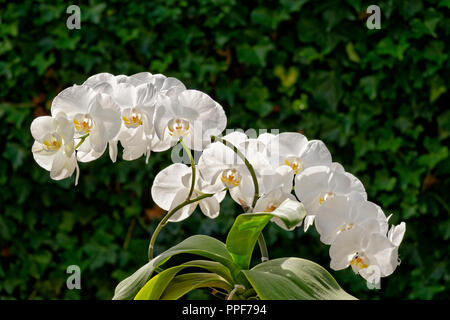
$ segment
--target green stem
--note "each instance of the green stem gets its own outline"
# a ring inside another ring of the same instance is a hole
[[[217,141],[222,143],[226,146],[232,149],[244,162],[251,175],[253,181],[254,187],[254,195],[252,203],[252,208],[254,207],[259,197],[259,184],[258,184],[255,171],[253,167],[242,152],[235,146],[231,143],[219,137],[213,136],[212,137],[211,136],[212,142]]]
[[[254,186],[254,191],[255,191],[252,203],[252,208],[254,208],[259,197],[259,185],[257,180],[255,171],[253,167],[245,156],[238,148],[228,141],[216,136],[211,136],[212,142],[217,141],[222,143],[226,146],[232,149],[244,162],[251,175]],[[258,244],[260,249],[261,255],[261,261],[264,262],[269,260],[269,257],[266,243],[263,235],[261,231],[258,237]]]
[[[190,150],[189,149],[182,140],[181,138],[180,140],[180,144],[181,144],[188,155],[190,159],[192,172],[191,181],[191,185],[190,190],[188,196],[186,200],[189,200],[191,197],[193,193],[195,184],[196,176],[196,170],[195,161]]]
[[[261,261],[264,262],[268,261],[269,260],[269,256],[267,246],[263,235],[262,232],[261,232],[258,237],[258,244],[260,249],[261,255]]]
[[[234,296],[238,297],[237,293],[240,292],[245,291],[246,289],[243,285],[235,284],[234,288],[232,290],[227,297],[226,300],[233,300]]]
[[[80,137],[81,140],[79,142],[74,148],[75,151],[86,139],[89,135],[89,133],[87,133],[87,134]]]
[[[192,199],[188,199],[181,203],[177,206],[168,212],[160,222],[152,235],[149,246],[148,251],[148,256],[149,260],[153,259],[154,246],[159,233],[162,229],[167,223],[171,216],[172,216],[180,209],[187,205],[201,200],[205,198],[211,197],[215,194],[204,194]]]

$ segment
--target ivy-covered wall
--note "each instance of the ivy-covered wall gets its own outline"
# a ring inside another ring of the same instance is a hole
[[[149,192],[155,173],[171,163],[170,152],[152,154],[148,166],[143,158],[133,162],[121,160],[113,165],[106,154],[97,161],[82,165],[79,186],[73,186],[74,178],[58,182],[52,181],[48,173],[34,162],[31,152],[32,138],[28,128],[34,117],[48,114],[51,101],[59,91],[96,73],[131,74],[146,71],[179,78],[188,87],[205,91],[223,106],[228,116],[228,128],[274,129],[303,132],[309,139],[322,139],[329,148],[335,160],[363,181],[371,201],[381,206],[394,224],[405,221],[408,229],[400,249],[401,265],[389,278],[383,278],[380,290],[368,290],[365,281],[349,269],[332,273],[345,290],[362,299],[449,299],[450,179],[449,143],[450,131],[450,0],[380,0],[375,3],[356,0],[334,1],[283,0],[279,1],[198,0],[194,1],[107,1],[92,0],[81,3],[81,30],[66,28],[67,1],[48,1],[0,2],[0,299],[111,299],[116,283],[145,263],[148,241],[163,212],[154,206]],[[321,244],[315,230],[286,232],[271,224],[265,231],[271,257],[294,256],[308,258],[329,269],[328,246]],[[157,253],[193,234],[209,234],[223,240],[239,208],[228,198],[223,203],[220,217],[212,221],[198,212],[182,223],[170,225],[161,232]],[[66,268],[74,263],[82,269],[82,290],[66,289]],[[381,29],[368,30],[366,9],[371,3],[381,7]],[[198,292],[190,298],[204,298],[206,293]]]

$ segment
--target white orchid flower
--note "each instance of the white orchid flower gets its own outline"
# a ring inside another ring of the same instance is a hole
[[[114,159],[117,154],[117,141],[120,141],[123,147],[123,159],[131,161],[139,158],[143,155],[146,155],[146,164],[154,146],[158,143],[153,126],[153,117],[156,100],[156,88],[150,83],[140,85],[136,87],[131,84],[123,82],[116,85],[114,90],[113,97],[120,107],[120,113],[121,125],[120,130],[110,143],[110,154]],[[171,146],[167,144],[161,149],[166,150]]]
[[[175,163],[159,172],[155,178],[151,191],[152,197],[155,203],[164,210],[170,211],[187,199],[190,191],[192,172],[190,167],[180,163]],[[202,180],[197,174],[191,200],[205,193],[214,193],[214,196],[205,198],[196,202],[190,204],[178,210],[168,221],[173,222],[181,221],[189,217],[198,205],[203,213],[212,220],[218,216],[220,209],[220,203],[224,198],[226,193],[221,185],[211,185]]]
[[[286,199],[291,199],[289,200],[297,201],[294,195],[290,193],[284,192],[282,187],[280,187],[269,192],[269,193],[265,194],[258,199],[254,208],[252,212],[272,212],[278,208]],[[302,222],[295,226],[289,229],[284,224],[279,217],[274,217],[270,220],[275,223],[280,227],[288,231],[290,231],[297,227],[301,225]]]
[[[172,146],[166,142],[161,142],[154,133],[153,126],[153,118],[154,108],[159,106],[163,100],[167,91],[176,89],[181,91],[186,89],[184,85],[178,79],[165,76],[161,74],[152,75],[150,72],[142,72],[130,76],[122,75],[115,76],[109,73],[102,73],[94,75],[87,79],[83,84],[88,86],[99,92],[110,94],[121,107],[121,116],[123,123],[120,131],[120,136],[116,136],[114,140],[110,141],[110,157],[114,163],[117,157],[117,143],[119,139],[124,149],[123,158],[126,160],[134,160],[146,154],[146,163],[151,151],[164,151]],[[142,89],[142,85],[147,85],[147,93]],[[132,87],[136,88],[140,87],[141,89],[133,89]],[[137,128],[137,130],[131,130]]]
[[[264,170],[264,174],[261,179],[262,183],[260,187],[260,193],[263,195],[272,191],[276,189],[281,189],[285,193],[291,193],[293,188],[293,183],[294,173],[291,167],[286,165],[281,166],[273,169],[268,168]]]
[[[181,137],[186,145],[191,149],[199,151],[203,150],[210,142],[211,135],[218,135],[226,128],[226,116],[222,107],[205,93],[195,90],[171,90],[161,102],[163,105],[157,108],[155,114],[155,127],[156,133],[161,141],[167,141],[172,146],[176,144]]]
[[[67,118],[65,114],[61,112],[54,117],[46,116],[39,117],[33,120],[30,127],[31,133],[35,141],[32,147],[32,151],[34,159],[41,167],[50,172],[50,177],[55,180],[60,180],[71,176],[76,169],[75,186],[78,182],[79,171],[74,150],[74,129],[72,123]]]
[[[295,193],[297,197],[304,205],[308,215],[305,218],[304,230],[306,231],[314,222],[314,218],[319,208],[323,203],[337,195],[349,195],[353,192],[359,193],[366,201],[367,197],[363,184],[354,176],[347,172],[343,171],[342,166],[334,165],[332,166],[318,166],[307,168],[299,175],[295,176]]]
[[[291,132],[285,132],[277,135],[268,141],[267,146],[268,154],[271,162],[275,165],[287,165],[291,167],[296,175],[300,174],[307,168],[320,165],[325,166],[330,166],[332,161],[330,152],[322,141],[318,140],[313,140],[309,141],[305,136],[299,133]]]
[[[398,264],[398,247],[392,244],[390,240],[384,235],[376,232],[372,233],[361,227],[356,227],[338,235],[331,245],[330,250],[331,261],[330,266],[333,270],[341,270],[351,266],[354,272],[359,274],[370,283],[374,284],[378,284],[381,277],[386,277],[393,273]]]
[[[64,90],[58,94],[52,102],[51,111],[52,115],[56,115],[60,112],[64,112],[72,123],[71,125],[75,130],[75,143],[77,143],[81,137],[87,136],[77,151],[77,159],[82,162],[86,162],[94,160],[100,157],[105,151],[108,141],[112,139],[118,132],[120,127],[120,115],[118,106],[109,95],[100,93],[87,86],[81,86],[75,85]]]
[[[331,244],[339,234],[346,232],[356,227],[363,228],[371,232],[376,232],[382,234],[386,234],[388,227],[388,222],[386,217],[380,207],[373,203],[365,200],[359,193],[352,193],[348,196],[342,195],[337,195],[322,204],[317,211],[315,222],[316,229],[320,235],[320,240],[326,244]]]
[[[200,173],[205,180],[214,185],[219,180],[223,182],[224,186],[230,189],[234,188],[240,185],[242,179],[242,175],[248,175],[250,174],[244,163],[234,151],[220,142],[214,142],[206,147],[199,159],[197,168],[199,169]],[[245,134],[237,131],[223,137],[223,139],[236,146],[237,146],[248,138]]]
[[[228,187],[232,199],[246,209],[250,209],[253,203],[255,192],[254,183],[249,170],[242,159],[229,147],[220,142],[214,142],[206,147],[199,160],[198,168],[204,179],[210,183],[214,184],[222,182],[225,187]],[[264,193],[264,181],[268,184],[274,181],[268,179],[264,180],[266,171],[271,169],[265,153],[264,145],[256,139],[248,139],[247,135],[239,131],[235,131],[222,138],[235,146],[244,154],[254,168],[258,184],[261,188],[260,193]],[[270,189],[275,189],[283,180],[278,177],[279,180],[277,185],[272,185]],[[270,173],[275,174],[272,169]],[[292,178],[290,188],[292,188]],[[272,190],[266,190],[267,192]]]
[[[165,108],[164,104],[167,103],[168,99],[167,94],[171,93],[172,94],[186,90],[185,85],[179,80],[173,77],[167,77],[161,74],[152,74],[148,72],[142,72],[129,76],[125,76],[117,81],[124,83],[127,83],[132,85],[138,87],[144,84],[152,84],[155,90],[154,104],[153,108],[157,109],[160,108]],[[155,133],[154,128],[152,129],[153,144],[152,142],[151,150],[157,152],[164,151],[170,148],[173,145],[168,141],[161,141]]]
[[[297,201],[294,195],[291,194],[292,190],[294,173],[290,166],[282,165],[274,170],[271,174],[267,173],[263,175],[261,188],[262,192],[260,197],[257,201],[255,206],[252,212],[271,212],[275,210],[287,199]],[[276,223],[280,227],[286,230],[290,231],[302,224],[302,221],[297,225],[289,229],[286,228],[284,223],[277,217],[273,217],[271,221]]]

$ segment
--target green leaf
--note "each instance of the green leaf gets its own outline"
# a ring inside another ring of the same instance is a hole
[[[250,282],[260,298],[264,300],[347,300],[356,298],[348,294],[340,287],[336,281],[324,268],[317,264],[308,260],[297,258],[281,258],[262,263],[256,266],[251,270],[243,270],[243,272]]]
[[[357,63],[361,62],[360,61],[360,58],[354,47],[353,43],[349,42],[350,43],[347,43],[345,48],[347,53],[347,55],[350,61]]]
[[[114,300],[124,300],[133,298],[146,283],[156,268],[161,265],[174,255],[186,253],[202,256],[218,262],[226,266],[234,274],[238,272],[237,268],[226,248],[225,244],[214,238],[203,235],[195,235],[185,240],[164,252],[153,259],[139,269],[133,274],[119,283],[115,289]]]
[[[180,298],[189,292],[196,289],[201,288],[207,287],[216,288],[220,288],[228,292],[232,291],[232,288],[229,283],[225,281],[222,277],[217,274],[213,273],[188,273],[175,277],[164,292],[160,299],[163,300],[175,300]]]
[[[273,44],[269,43],[264,44],[259,44],[252,46],[245,44],[241,45],[236,48],[238,62],[250,65],[254,65],[262,67],[266,67],[266,57],[269,51],[273,50],[274,48]]]
[[[199,260],[195,261],[191,261],[178,266],[173,267],[163,271],[152,278],[145,284],[134,298],[136,300],[155,300],[159,299],[161,295],[170,284],[173,278],[182,270],[189,267],[200,268],[205,269],[215,274],[226,284],[231,288],[231,283],[234,282],[228,269],[220,263],[214,261]]]
[[[405,38],[402,37],[398,42],[399,43],[394,43],[393,39],[391,37],[387,37],[383,39],[377,44],[376,51],[377,53],[381,55],[386,54],[384,55],[389,55],[400,60],[403,60],[404,56],[404,54],[409,47],[410,45]]]
[[[441,0],[438,5],[438,7],[445,7],[450,8],[450,0]]]
[[[274,71],[274,75],[278,77],[281,81],[283,86],[286,87],[290,87],[295,84],[298,78],[299,74],[298,68],[291,66],[287,71],[283,66],[279,65],[275,67]]]
[[[430,95],[429,102],[434,103],[441,95],[447,91],[447,89],[444,83],[440,77],[436,75],[429,81],[430,85]]]
[[[274,218],[281,222],[287,229],[292,229],[296,226],[301,223],[306,214],[305,210],[302,204],[296,201],[286,199],[277,209],[272,212],[252,213],[241,214],[236,219],[227,237],[226,246],[234,261],[242,268],[247,269],[249,266],[253,250],[259,235],[270,220]]]
[[[319,71],[312,74],[311,77],[305,85],[305,89],[309,91],[317,102],[327,107],[332,111],[337,111],[337,107],[339,102],[343,95],[343,90],[342,85],[339,79],[333,71],[329,72]]]

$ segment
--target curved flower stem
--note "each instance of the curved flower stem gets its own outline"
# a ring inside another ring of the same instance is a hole
[[[260,249],[261,255],[261,261],[264,262],[268,261],[269,260],[269,256],[267,246],[263,235],[262,232],[261,232],[258,237],[258,244]]]
[[[90,134],[88,132],[87,134],[80,137],[81,140],[79,142],[74,148],[75,151],[86,139]]]
[[[158,235],[162,229],[167,223],[171,216],[172,216],[180,209],[189,204],[202,200],[202,199],[214,196],[214,194],[204,194],[192,199],[188,199],[181,203],[177,206],[168,212],[164,217],[159,223],[157,227],[153,233],[151,238],[148,250],[148,256],[149,260],[153,260],[153,256],[154,246]]]
[[[252,203],[252,207],[254,207],[259,197],[259,186],[257,181],[256,174],[253,167],[242,152],[235,146],[231,143],[219,137],[213,136],[211,137],[212,141],[212,142],[217,141],[222,143],[226,146],[233,150],[244,162],[251,175],[253,181],[254,187],[254,195]]]
[[[216,136],[211,136],[212,142],[217,141],[222,143],[226,146],[232,149],[244,162],[251,175],[253,181],[254,187],[254,195],[252,203],[252,208],[254,208],[259,197],[259,185],[257,180],[255,171],[253,167],[245,156],[238,148],[228,141]],[[269,260],[269,257],[266,243],[262,231],[258,237],[258,244],[260,249],[261,255],[261,261],[264,262]]]
[[[196,176],[196,170],[195,161],[191,152],[189,149],[182,140],[181,138],[179,141],[188,155],[190,159],[192,171],[191,181],[191,185],[190,190],[188,196],[186,200],[189,200],[191,197],[193,193],[195,184]]]

